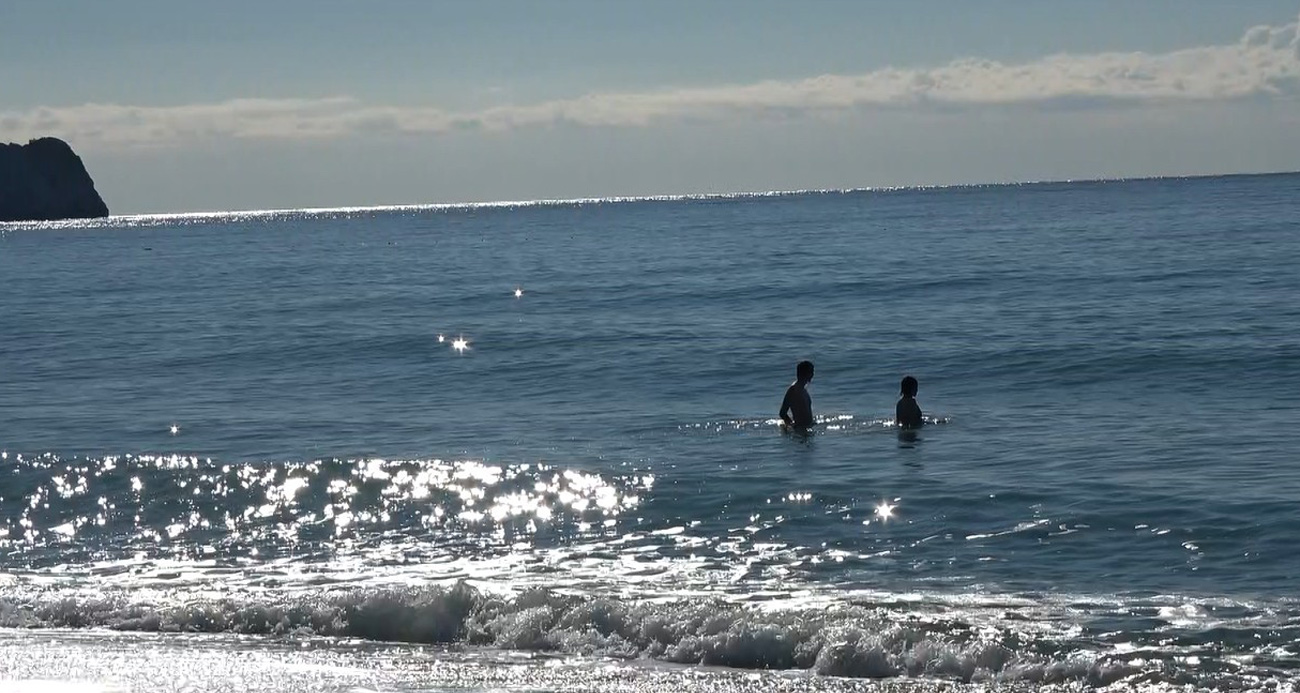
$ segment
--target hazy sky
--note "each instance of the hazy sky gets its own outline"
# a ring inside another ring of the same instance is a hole
[[[1288,170],[1300,170],[1300,0],[804,0],[477,0],[343,1],[3,0],[0,4],[0,142],[58,135],[79,151],[113,213],[502,200]]]

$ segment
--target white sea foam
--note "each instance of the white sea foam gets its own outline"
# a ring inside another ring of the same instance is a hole
[[[716,600],[688,600],[658,603],[566,595],[548,590],[530,590],[506,597],[477,591],[463,582],[449,586],[307,591],[296,593],[245,593],[167,600],[163,592],[90,594],[56,597],[36,593],[0,600],[0,626],[27,628],[105,628],[122,631],[227,633],[305,637],[321,636],[416,643],[458,643],[508,649],[636,658],[757,669],[807,669],[829,675],[862,677],[931,676],[964,680],[1047,677],[1107,682],[1132,669],[1042,637],[1026,638],[1013,632],[976,631],[960,620],[911,617],[880,607],[843,604],[831,609],[762,609]]]
[[[857,678],[928,678],[972,683],[1109,685],[1137,681],[1174,683],[1199,681],[1192,660],[1222,662],[1225,655],[1245,657],[1239,675],[1265,676],[1290,656],[1280,643],[1221,637],[1223,631],[1245,633],[1294,628],[1297,611],[1284,605],[1154,602],[1073,597],[1044,600],[972,593],[896,595],[880,593],[784,595],[784,600],[751,603],[723,596],[647,599],[586,592],[557,584],[552,588],[475,587],[465,580],[376,585],[337,580],[324,584],[274,581],[262,587],[224,585],[211,574],[207,582],[147,583],[104,576],[81,583],[65,577],[37,581],[20,575],[0,598],[0,627],[32,629],[105,629],[128,632],[357,639],[380,642],[446,644],[586,657],[607,657],[755,669],[786,669]],[[1127,628],[1122,641],[1110,642],[1118,634],[1089,631],[1089,619],[1134,618],[1137,613],[1178,612],[1180,630]],[[1209,621],[1203,617],[1209,609],[1239,611],[1238,619]],[[232,570],[226,574],[237,584],[241,578]]]

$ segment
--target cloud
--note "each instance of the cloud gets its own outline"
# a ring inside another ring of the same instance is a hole
[[[566,124],[595,127],[643,127],[672,121],[805,116],[877,108],[975,108],[997,106],[1063,106],[1199,102],[1300,97],[1300,21],[1278,27],[1253,27],[1236,44],[1198,47],[1160,54],[1134,53],[1060,54],[1017,65],[972,58],[930,68],[886,68],[859,75],[823,75],[806,79],[628,93],[600,93],[530,104],[501,106],[474,111],[451,111],[435,107],[374,105],[347,97],[312,99],[237,99],[216,103],[168,106],[97,104],[0,112],[0,140],[54,134],[81,144],[160,145],[225,138],[320,139],[375,132],[433,134],[470,130],[495,131]]]

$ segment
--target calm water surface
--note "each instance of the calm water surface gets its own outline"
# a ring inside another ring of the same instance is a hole
[[[135,217],[62,224],[0,226],[0,625],[27,627],[349,638],[683,663],[927,681],[1232,688],[1290,685],[1300,672],[1300,467],[1300,175],[1238,177],[573,203]],[[781,434],[774,415],[799,359],[814,360],[813,405],[822,423],[808,439]],[[917,376],[923,410],[942,421],[908,437],[890,424],[900,377]]]

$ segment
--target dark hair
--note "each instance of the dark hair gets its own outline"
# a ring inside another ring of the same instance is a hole
[[[807,360],[798,362],[796,370],[797,376],[800,379],[807,380],[813,378],[814,367],[812,362]]]
[[[909,375],[902,379],[900,388],[903,395],[912,397],[916,396],[918,389],[918,383],[917,379]]]

